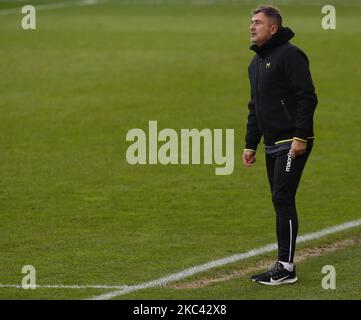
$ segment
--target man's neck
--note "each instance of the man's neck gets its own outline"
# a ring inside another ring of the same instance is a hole
[[[254,44],[260,48],[261,47],[270,39],[272,38],[272,35],[270,36],[265,40],[263,42],[255,43]]]

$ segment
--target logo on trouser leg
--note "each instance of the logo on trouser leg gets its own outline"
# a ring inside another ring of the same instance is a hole
[[[291,164],[292,160],[291,152],[290,150],[287,156],[286,172],[289,172],[291,168]]]

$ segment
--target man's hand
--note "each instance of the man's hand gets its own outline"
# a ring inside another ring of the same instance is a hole
[[[297,140],[293,140],[291,147],[291,155],[292,159],[295,159],[296,157],[301,155],[305,153],[307,148],[307,144],[308,143]]]
[[[256,161],[255,152],[250,150],[244,150],[243,155],[243,164],[246,166],[252,166]]]

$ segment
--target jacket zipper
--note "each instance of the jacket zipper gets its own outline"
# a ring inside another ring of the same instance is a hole
[[[263,59],[261,58],[259,62],[257,73],[256,86],[256,99],[255,108],[256,114],[258,121],[258,123],[260,127],[259,129],[262,131],[262,122],[260,117],[260,113],[258,111],[257,113],[258,109],[257,105],[259,104],[258,86],[259,88],[259,78],[260,70],[262,65]]]
[[[291,121],[292,119],[287,109],[283,99],[281,99],[281,103],[284,110],[288,119],[289,120]]]

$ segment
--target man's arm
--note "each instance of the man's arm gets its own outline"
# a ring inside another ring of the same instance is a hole
[[[243,162],[246,166],[250,166],[256,161],[255,156],[256,151],[262,135],[259,131],[257,121],[254,102],[252,94],[251,95],[251,99],[248,104],[249,111],[247,125],[247,131],[245,140],[246,142],[245,148],[243,154]]]
[[[292,47],[289,51],[286,59],[285,60],[285,71],[287,82],[290,83],[292,91],[294,92],[296,98],[297,108],[295,128],[294,136],[294,140],[291,146],[291,154],[292,158],[305,153],[307,146],[307,138],[313,127],[313,115],[318,101],[309,68],[309,64],[307,56],[302,51],[295,47]]]
[[[307,56],[302,51],[295,47],[293,47],[287,52],[287,56],[285,60],[285,73],[287,82],[289,83],[296,98],[297,108],[296,121],[295,126],[294,139],[303,142],[307,142],[307,138],[313,127],[313,117],[316,106],[318,102],[309,67]]]

